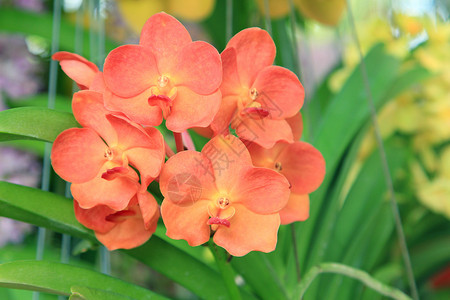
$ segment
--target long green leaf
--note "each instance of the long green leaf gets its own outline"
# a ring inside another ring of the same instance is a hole
[[[17,261],[0,264],[0,286],[4,287],[30,290],[46,292],[61,295],[71,295],[71,286],[78,286],[93,287],[107,291],[128,296],[134,299],[167,299],[163,297],[143,288],[103,274],[87,269],[59,263],[43,261]]]
[[[0,141],[23,139],[32,139],[53,142],[58,135],[64,130],[69,128],[81,126],[76,121],[72,114],[63,112],[60,112],[46,108],[38,107],[25,107],[21,108],[16,108],[3,111],[0,112]]]
[[[73,286],[71,289],[71,295],[68,300],[124,300],[133,300],[130,297],[112,292],[93,288],[77,286]]]
[[[87,229],[77,222],[73,212],[72,201],[63,197],[36,189],[0,181],[0,216],[8,217],[51,229],[59,232],[94,241],[96,241],[92,231]],[[172,279],[203,298],[208,299],[222,299],[227,297],[228,293],[223,281],[218,272],[187,253],[154,235],[148,242],[140,247],[130,250],[122,250],[127,254],[141,261],[162,274]],[[248,292],[240,291],[244,299],[252,298]]]
[[[44,227],[53,229],[53,230],[91,240],[95,240],[93,232],[83,226],[76,220],[73,209],[73,202],[67,198],[48,192],[37,189],[11,183],[0,181],[0,216],[7,217]]]
[[[332,99],[323,116],[322,121],[319,125],[312,143],[323,153],[327,166],[327,174],[321,187],[311,197],[310,217],[305,223],[295,225],[299,233],[298,240],[302,242],[299,252],[300,259],[303,269],[313,266],[320,262],[319,258],[326,248],[319,244],[313,249],[315,241],[322,243],[326,242],[326,239],[313,239],[321,227],[328,232],[332,228],[331,219],[325,219],[324,215],[329,209],[334,210],[337,206],[326,203],[327,197],[327,192],[335,177],[335,173],[347,147],[369,116],[369,112],[359,68],[356,68],[340,92]],[[373,98],[377,107],[381,104],[385,91],[389,86],[397,72],[399,64],[398,60],[386,54],[382,45],[376,45],[367,55],[365,59],[373,92]],[[312,254],[317,257],[312,260],[307,257]]]

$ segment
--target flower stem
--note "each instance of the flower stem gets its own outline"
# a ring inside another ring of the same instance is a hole
[[[238,300],[242,299],[240,293],[239,289],[234,280],[235,275],[233,270],[230,265],[227,261],[227,259],[225,251],[217,247],[214,243],[212,239],[210,239],[209,244],[209,248],[215,259],[217,265],[224,281],[229,295],[231,300],[232,299]]]
[[[297,277],[297,282],[300,282],[301,276],[300,264],[299,262],[298,251],[296,235],[295,226],[294,224],[291,224],[291,228],[292,240],[294,255],[296,267]]]
[[[174,138],[175,140],[177,153],[178,153],[185,150],[184,149],[183,141],[181,133],[179,133],[173,132]]]
[[[168,158],[173,157],[171,156],[175,155],[174,151],[172,150],[165,140],[164,139],[165,147],[165,153]]]
[[[411,298],[399,290],[391,287],[375,279],[365,272],[345,265],[334,263],[324,263],[311,268],[305,276],[297,287],[292,298],[293,299],[301,299],[312,282],[319,274],[324,273],[331,273],[340,274],[356,279],[360,281],[370,288],[385,296],[398,300],[411,300]]]

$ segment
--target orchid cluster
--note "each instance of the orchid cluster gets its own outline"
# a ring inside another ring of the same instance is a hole
[[[72,112],[82,128],[71,128],[61,133],[54,142],[51,159],[54,169],[62,178],[70,182],[76,217],[85,226],[95,231],[96,236],[109,250],[136,247],[148,240],[155,231],[161,214],[169,238],[186,240],[191,246],[201,245],[213,237],[213,241],[234,256],[242,256],[251,251],[269,252],[275,250],[279,225],[307,219],[309,214],[309,194],[319,187],[325,174],[325,163],[319,151],[309,144],[300,141],[302,121],[299,111],[303,104],[304,90],[296,75],[287,69],[273,65],[276,49],[273,41],[267,32],[258,28],[245,29],[234,36],[220,55],[212,45],[202,41],[192,41],[188,32],[181,23],[167,13],[157,13],[146,22],[141,33],[139,45],[125,45],[112,50],[105,60],[103,72],[94,64],[78,55],[66,52],[54,53],[53,59],[58,60],[64,72],[77,83],[81,90],[73,95]],[[194,149],[188,128],[211,138],[200,153]],[[173,132],[177,146],[176,155],[168,146],[159,130],[154,126],[160,126],[163,122],[167,129]],[[147,188],[152,181],[158,181],[164,199],[160,207]]]

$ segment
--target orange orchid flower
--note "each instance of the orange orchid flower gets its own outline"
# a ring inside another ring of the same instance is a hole
[[[285,119],[293,116],[302,108],[304,97],[304,91],[303,87],[295,74],[285,68],[272,65],[276,51],[274,42],[267,32],[258,28],[249,28],[238,33],[230,40],[226,48],[221,55],[223,67],[223,80],[220,88],[223,98],[220,109],[211,125],[211,129],[217,134],[227,132],[230,124],[240,138],[257,143],[266,148],[271,148],[278,141],[293,142],[292,130]]]
[[[102,92],[104,88],[103,77],[102,73],[95,64],[89,61],[80,55],[64,51],[60,51],[53,54],[52,59],[59,61],[62,69],[69,77],[77,83],[78,87],[82,90],[92,90]]]
[[[165,198],[161,207],[161,214],[167,229],[167,235],[174,239],[184,239],[193,247],[209,241],[211,229],[214,233],[213,241],[218,245],[226,249],[231,255],[242,256],[251,251],[269,252],[275,250],[277,239],[277,233],[280,223],[279,211],[286,205],[290,194],[288,182],[285,177],[270,169],[253,167],[249,153],[243,143],[237,138],[231,135],[226,136],[218,135],[206,144],[201,152],[191,151],[183,151],[170,158],[166,163],[160,175],[160,189]]]
[[[193,42],[186,28],[173,17],[165,13],[158,13],[147,20],[142,30],[139,45],[125,45],[117,48],[110,52],[105,61],[104,70],[104,77],[106,86],[109,92],[105,93],[105,106],[110,110],[122,112],[132,120],[140,124],[154,126],[159,125],[164,117],[168,129],[177,132],[182,132],[191,127],[205,127],[209,125],[220,106],[221,94],[218,88],[222,79],[221,59],[216,49],[210,44],[200,41]]]
[[[117,249],[130,249],[139,246],[148,240],[155,231],[157,226],[157,221],[159,218],[159,207],[156,201],[151,194],[146,191],[142,191],[133,197],[127,207],[119,211],[114,210],[105,205],[98,205],[89,209],[82,209],[76,200],[74,202],[75,215],[78,221],[88,228],[94,230],[97,239],[111,251]]]
[[[98,205],[105,205],[114,210],[121,211],[129,205],[130,199],[139,191],[139,176],[129,165],[137,169],[140,173],[142,189],[146,189],[149,183],[158,176],[165,158],[164,143],[161,133],[155,128],[144,128],[127,120],[119,115],[109,114],[104,108],[101,94],[90,91],[80,91],[73,96],[72,108],[76,119],[85,128],[73,128],[63,131],[56,139],[53,145],[51,159],[55,172],[67,181],[72,182],[71,191],[81,208],[88,209]]]
[[[288,224],[297,221],[305,221],[309,216],[309,194],[317,189],[323,181],[325,174],[325,162],[323,157],[320,152],[311,145],[305,142],[297,141],[293,143],[279,142],[271,149],[266,149],[255,143],[248,143],[247,146],[255,166],[269,168],[274,170],[285,176],[291,185],[291,194],[288,203],[280,212],[281,224]],[[295,141],[300,139],[301,131],[297,125],[302,123],[300,113],[298,115],[287,120],[292,127]]]

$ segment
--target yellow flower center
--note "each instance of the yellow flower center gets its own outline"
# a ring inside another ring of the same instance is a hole
[[[157,106],[161,108],[164,118],[166,118],[170,113],[173,102],[177,95],[177,89],[170,80],[169,76],[161,75],[157,80],[157,85],[153,86],[150,90],[151,91],[151,95],[148,100],[148,104],[151,106]]]

